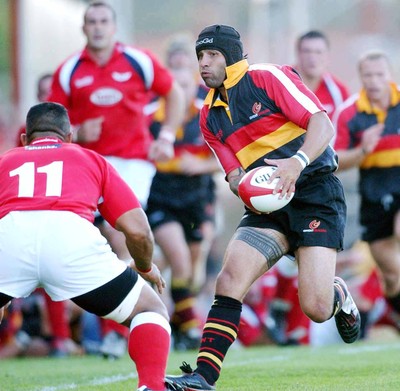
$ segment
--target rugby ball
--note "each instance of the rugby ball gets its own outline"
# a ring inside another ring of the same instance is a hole
[[[285,198],[279,199],[280,191],[276,194],[272,194],[279,180],[277,177],[271,183],[267,183],[270,177],[276,169],[274,166],[262,166],[251,170],[244,175],[238,185],[238,193],[240,198],[248,208],[257,212],[268,213],[281,209],[289,203],[293,197],[293,192],[289,198]]]

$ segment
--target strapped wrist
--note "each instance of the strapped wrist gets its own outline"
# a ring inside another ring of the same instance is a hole
[[[172,129],[164,127],[160,132],[158,136],[157,140],[161,140],[172,144],[174,143],[176,138],[174,134],[169,130],[166,129]]]
[[[139,273],[143,274],[147,274],[151,272],[153,268],[153,265],[151,265],[150,268],[149,268],[145,270],[140,270],[136,265],[136,269],[137,269]]]
[[[291,156],[294,158],[298,160],[302,166],[303,169],[309,165],[310,164],[310,160],[306,153],[300,150],[298,150],[295,155]]]

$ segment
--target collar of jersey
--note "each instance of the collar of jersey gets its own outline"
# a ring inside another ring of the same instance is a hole
[[[52,137],[46,136],[48,137],[43,137],[37,138],[30,143],[30,145],[42,144],[47,143],[60,143],[63,141],[58,138],[54,137]]]
[[[112,54],[109,61],[108,62],[118,54],[122,52],[123,50],[123,44],[119,42],[115,42]],[[82,53],[80,57],[80,59],[94,61],[92,57],[90,55],[87,46],[86,46]]]
[[[374,114],[378,117],[378,122],[383,122],[386,116],[386,111],[378,108],[374,106],[372,106],[367,96],[366,89],[361,89],[359,97],[356,103],[358,112],[364,112],[368,114]],[[391,107],[395,106],[400,103],[400,92],[395,82],[390,82],[390,95],[391,93],[390,102]]]
[[[247,59],[244,59],[230,66],[226,67],[226,71],[227,77],[223,83],[225,88],[227,89],[231,88],[237,84],[245,74],[248,70],[249,66]],[[204,105],[209,105],[210,107],[217,106],[227,106],[225,102],[222,101],[219,97],[219,93],[218,89],[210,89],[210,90],[204,101]]]

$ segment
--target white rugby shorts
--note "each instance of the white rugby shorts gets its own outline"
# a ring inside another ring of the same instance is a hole
[[[116,170],[134,192],[140,203],[143,209],[145,209],[147,205],[147,201],[149,196],[151,184],[156,171],[154,164],[148,161],[139,159],[126,159],[113,156],[105,156],[105,158]]]
[[[26,297],[39,286],[43,287],[53,300],[57,301],[69,299],[89,292],[107,283],[125,271],[127,267],[125,263],[119,260],[97,228],[89,221],[71,212],[65,211],[14,211],[0,219],[0,283],[1,291],[7,295],[14,297]],[[143,286],[139,280],[131,292],[136,301]],[[130,308],[137,304],[130,301]]]

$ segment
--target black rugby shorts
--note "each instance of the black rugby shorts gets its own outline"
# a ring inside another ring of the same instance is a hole
[[[284,234],[288,239],[291,252],[302,246],[318,246],[342,250],[345,224],[346,220],[346,206],[343,188],[339,179],[332,173],[309,176],[296,185],[296,192],[290,203],[280,210],[267,214],[258,215],[249,210],[246,211],[238,227],[253,227],[274,229]]]

